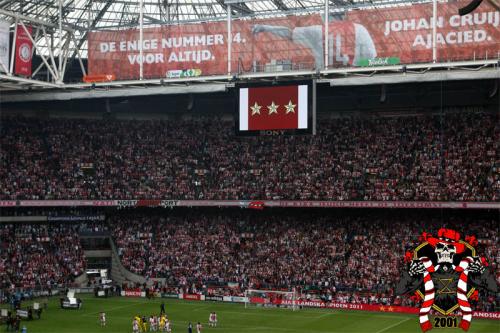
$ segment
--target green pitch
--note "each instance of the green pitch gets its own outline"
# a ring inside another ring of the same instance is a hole
[[[287,309],[265,308],[255,308],[245,309],[243,305],[213,302],[201,302],[164,299],[167,314],[172,323],[172,333],[186,333],[189,320],[194,324],[199,321],[204,325],[203,333],[266,333],[270,332],[287,333],[342,333],[419,333],[418,316],[389,313],[375,313],[355,311],[343,311],[319,309],[306,309],[294,311]],[[149,300],[141,298],[120,298],[98,299],[87,295],[82,297],[84,306],[79,310],[64,310],[59,308],[57,298],[52,299],[47,310],[42,314],[42,318],[31,322],[23,321],[20,326],[26,325],[28,333],[132,333],[132,316],[139,315],[148,316],[159,312],[161,299]],[[500,333],[500,321],[473,319],[469,333]],[[217,311],[219,324],[217,328],[208,328],[208,318],[211,311]],[[105,311],[108,325],[102,328],[99,323],[99,311]],[[459,329],[435,329],[430,332],[442,333],[447,332],[463,332]],[[5,326],[2,326],[1,332],[5,332]],[[24,306],[29,304],[25,301]]]

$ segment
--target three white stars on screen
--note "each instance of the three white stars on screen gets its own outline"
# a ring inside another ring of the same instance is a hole
[[[268,115],[277,114],[278,114],[278,110],[280,105],[275,104],[275,103],[276,102],[272,101],[271,105],[267,106],[268,111]],[[257,115],[261,115],[261,110],[262,106],[255,102],[253,106],[250,106],[252,116]],[[285,114],[294,113],[295,113],[295,109],[296,105],[292,103],[291,99],[288,104],[284,105],[285,111],[286,110]]]

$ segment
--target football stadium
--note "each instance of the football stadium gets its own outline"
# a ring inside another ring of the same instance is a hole
[[[218,333],[388,333],[447,332],[500,333],[500,0],[0,0],[0,332],[35,333]]]

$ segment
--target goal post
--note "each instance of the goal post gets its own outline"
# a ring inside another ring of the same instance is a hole
[[[245,308],[248,308],[252,306],[272,306],[277,307],[277,306],[285,308],[292,309],[293,311],[298,310],[297,299],[297,293],[295,290],[291,291],[267,290],[253,289],[249,289],[245,291]]]

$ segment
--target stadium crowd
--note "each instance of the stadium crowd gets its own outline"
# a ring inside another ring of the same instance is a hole
[[[66,286],[76,277],[84,273],[85,261],[76,226],[67,224],[0,224],[0,290],[15,290],[19,288],[26,290],[51,290],[62,286]]]
[[[500,254],[497,216],[491,213],[446,211],[444,215],[434,211],[394,210],[350,210],[272,209],[261,211],[234,209],[167,209],[126,209],[112,213],[106,221],[72,223],[26,224],[0,224],[0,290],[29,289],[50,289],[71,284],[74,278],[83,272],[85,264],[79,233],[110,231],[123,265],[131,271],[149,278],[165,279],[157,287],[170,292],[183,293],[211,292],[219,294],[242,295],[245,289],[298,289],[304,298],[312,297],[341,302],[408,305],[414,305],[416,300],[394,296],[394,289],[403,270],[405,251],[415,247],[422,232],[435,232],[443,226],[458,229],[463,236],[473,234],[479,237],[478,252],[487,257],[498,283],[500,283]],[[498,305],[498,298],[480,298],[478,306],[489,311]]]
[[[500,201],[500,166],[499,161],[500,123],[497,115],[481,113],[462,113],[443,116],[321,120],[318,124],[318,136],[240,137],[234,135],[234,123],[220,119],[209,119],[165,121],[115,121],[68,119],[3,118],[0,132],[0,199],[253,199],[374,200]]]
[[[424,214],[365,212],[342,214],[330,214],[307,211],[291,214],[264,213],[250,214],[246,211],[231,214],[205,213],[189,210],[179,214],[143,216],[128,212],[111,218],[110,225],[124,265],[133,272],[152,278],[166,278],[166,286],[190,293],[232,283],[240,286],[229,290],[237,294],[248,288],[255,289],[289,289],[294,286],[301,290],[308,290],[329,300],[354,302],[412,304],[407,298],[395,300],[394,289],[402,273],[404,262],[402,254],[418,245],[418,237],[423,232],[435,232],[444,225],[440,215],[426,217]],[[483,219],[455,214],[447,218],[446,225],[468,234],[480,235],[478,249],[488,257],[496,279],[500,284],[498,220],[493,217]]]

